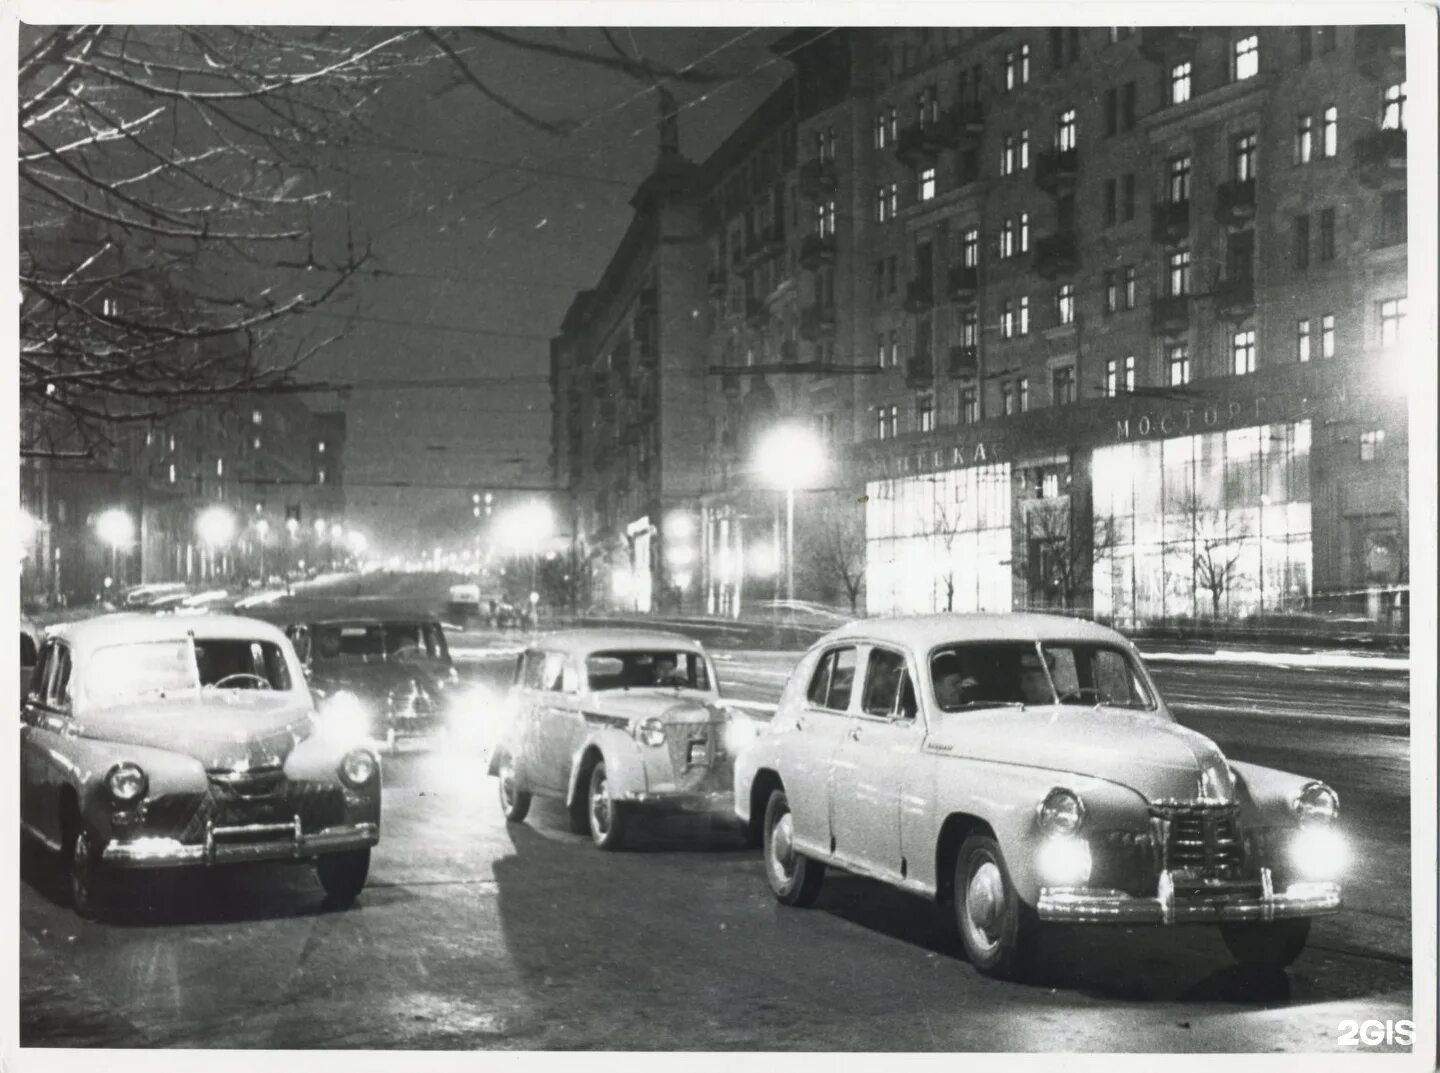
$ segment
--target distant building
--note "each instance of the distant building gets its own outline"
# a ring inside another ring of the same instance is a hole
[[[1406,318],[1406,83],[1403,27],[919,28],[796,32],[777,44],[796,72],[674,196],[675,218],[703,205],[705,254],[689,263],[694,279],[655,278],[678,294],[710,291],[695,328],[663,341],[665,367],[706,370],[703,418],[687,422],[684,459],[703,436],[698,583],[706,607],[730,615],[777,593],[777,496],[757,488],[770,461],[752,456],[758,434],[779,421],[807,421],[834,452],[826,489],[798,496],[797,595],[837,602],[835,540],[861,533],[865,605],[871,613],[1052,607],[1093,613],[1122,623],[1338,610],[1403,625],[1408,578],[1406,362],[1423,359]],[[610,306],[576,303],[564,339],[601,331]],[[563,387],[597,351],[580,347],[556,368]],[[608,391],[591,381],[588,405],[603,411]],[[666,468],[668,439],[646,465]]]

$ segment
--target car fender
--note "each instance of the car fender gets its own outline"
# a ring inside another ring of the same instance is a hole
[[[1236,782],[1236,794],[1242,806],[1241,819],[1244,824],[1284,827],[1297,825],[1292,803],[1306,786],[1318,780],[1246,762],[1230,761],[1230,766]]]
[[[648,784],[644,763],[638,744],[630,734],[617,728],[599,727],[591,730],[572,754],[566,804],[573,805],[578,795],[582,795],[587,791],[581,784],[584,758],[590,750],[598,750],[606,766],[606,776],[614,797],[647,792]]]
[[[747,823],[753,821],[750,799],[757,773],[763,769],[775,770],[783,780],[779,751],[780,735],[775,733],[767,726],[751,741],[742,748],[734,760],[733,784],[734,788],[734,810],[739,819]]]
[[[110,837],[112,813],[116,810],[104,786],[105,775],[118,763],[135,763],[145,774],[147,785],[146,797],[151,800],[171,794],[204,793],[208,788],[208,777],[202,764],[193,757],[154,747],[115,744],[82,737],[74,740],[72,749],[56,752],[57,761],[62,755],[68,762],[67,784],[75,792],[81,816],[87,825],[103,842]]]

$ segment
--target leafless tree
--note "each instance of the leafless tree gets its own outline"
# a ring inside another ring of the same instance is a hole
[[[812,575],[821,589],[829,590],[838,587],[848,599],[852,614],[858,614],[858,601],[864,586],[866,546],[862,519],[857,511],[850,510],[828,516],[826,524],[815,532],[806,549],[806,560]]]
[[[456,80],[530,125],[559,136],[576,124],[539,116],[494,88],[483,76],[482,51],[523,50],[611,70],[654,88],[713,78],[697,65],[678,70],[624,53],[610,35],[590,50],[511,30],[82,25],[22,28],[18,80],[21,312],[20,379],[22,457],[95,458],[116,444],[119,430],[166,412],[242,393],[296,389],[295,375],[309,357],[337,339],[295,319],[342,293],[368,265],[363,222],[350,219],[346,156],[351,140],[367,133],[377,96],[416,68],[442,64]]]
[[[954,542],[960,530],[961,515],[959,503],[946,505],[937,498],[934,513],[935,535],[943,549],[945,565],[938,579],[944,590],[945,596],[945,611],[953,613],[956,579],[953,558],[951,554]]]
[[[1079,609],[1083,597],[1093,586],[1094,564],[1109,555],[1119,542],[1114,518],[1096,514],[1088,527],[1076,523],[1076,508],[1068,495],[1026,503],[1024,511],[1028,554],[1017,559],[1014,569],[1030,586],[1038,584],[1045,590],[1047,601],[1064,609]]]
[[[1181,512],[1186,520],[1192,543],[1192,560],[1196,587],[1210,595],[1212,618],[1219,619],[1224,598],[1238,580],[1245,542],[1249,536],[1248,526],[1235,522],[1231,513],[1205,506],[1196,494],[1190,493],[1181,503]]]

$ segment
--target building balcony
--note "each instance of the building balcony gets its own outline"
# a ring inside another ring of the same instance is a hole
[[[1053,280],[1061,276],[1073,274],[1080,266],[1079,248],[1075,236],[1071,231],[1042,237],[1037,241],[1035,251],[1035,267],[1037,272],[1046,279]]]
[[[982,102],[975,100],[961,100],[949,111],[949,125],[957,138],[963,144],[974,144],[984,132],[984,112]]]
[[[907,282],[906,286],[904,307],[907,312],[919,314],[930,310],[934,304],[932,284],[929,280],[916,279]]]
[[[834,264],[836,257],[836,243],[834,235],[821,236],[817,234],[811,234],[806,236],[802,244],[799,259],[803,268],[813,270],[824,264]]]
[[[957,264],[950,267],[947,276],[947,295],[952,302],[963,303],[973,302],[979,289],[979,266],[968,266]]]
[[[1152,303],[1151,314],[1152,331],[1156,334],[1168,336],[1178,336],[1188,331],[1190,324],[1190,299],[1188,295],[1160,296]]]
[[[1357,177],[1363,185],[1373,188],[1391,188],[1404,187],[1407,182],[1408,144],[1407,132],[1402,129],[1377,129],[1357,140],[1355,148],[1355,165]]]
[[[930,352],[922,352],[906,360],[905,370],[905,382],[908,388],[921,389],[931,386],[934,381],[935,373],[933,357]]]
[[[978,346],[956,344],[949,347],[947,357],[947,375],[953,378],[972,378],[978,375],[979,363]]]
[[[1192,52],[1198,42],[1199,32],[1195,27],[1173,26],[1141,28],[1140,33],[1139,47],[1141,54],[1153,62],[1162,63],[1172,57],[1179,58]]]
[[[944,139],[939,123],[917,124],[900,129],[899,135],[894,144],[894,151],[897,158],[906,165],[916,169],[934,163],[944,145]]]
[[[1164,245],[1177,245],[1187,240],[1190,233],[1190,200],[1158,203],[1152,206],[1152,241]]]
[[[781,342],[779,349],[779,357],[782,362],[793,362],[797,360],[798,356],[798,345],[795,340],[787,339]]]
[[[813,342],[823,337],[832,336],[836,329],[836,307],[832,304],[826,305],[811,305],[801,311],[800,334],[807,340]]]
[[[809,200],[819,200],[835,191],[838,184],[838,170],[834,162],[813,159],[802,165],[799,172],[799,183],[801,194]]]
[[[1064,150],[1055,149],[1042,151],[1037,154],[1035,168],[1035,182],[1042,190],[1057,198],[1073,194],[1078,177],[1078,150],[1073,148]]]
[[[1388,74],[1403,72],[1406,53],[1405,40],[1405,27],[1401,25],[1368,25],[1355,27],[1355,62],[1357,67],[1366,77],[1377,80]]]
[[[1218,186],[1215,213],[1216,220],[1223,225],[1241,227],[1253,221],[1256,211],[1256,183],[1254,179],[1229,181]]]
[[[1219,316],[1231,320],[1243,320],[1253,315],[1256,305],[1254,279],[1249,275],[1220,281],[1215,291],[1216,311]]]
[[[721,386],[722,392],[727,399],[735,400],[740,397],[742,390],[741,378],[737,373],[727,372],[721,375]]]

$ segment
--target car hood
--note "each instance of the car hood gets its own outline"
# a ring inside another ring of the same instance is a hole
[[[449,674],[449,667],[443,664],[430,665],[401,661],[384,661],[366,664],[347,664],[316,667],[310,680],[312,687],[327,694],[346,689],[361,697],[382,698],[394,693],[408,693],[412,688],[428,695],[440,692],[439,682]]]
[[[633,721],[654,717],[668,723],[687,723],[721,721],[726,717],[717,698],[695,691],[667,689],[632,689],[628,690],[609,690],[594,694],[587,698],[585,709],[600,715],[623,718]]]
[[[94,712],[79,720],[81,733],[86,737],[124,745],[157,748],[192,757],[209,770],[283,763],[295,745],[313,733],[312,706],[308,695],[245,690],[224,690],[201,696],[177,696]]]
[[[1052,705],[943,715],[927,740],[928,751],[1087,776],[1130,787],[1151,803],[1167,800],[1192,801],[1200,798],[1229,801],[1234,799],[1233,781],[1225,758],[1217,746],[1206,737],[1155,714],[1115,709]]]

